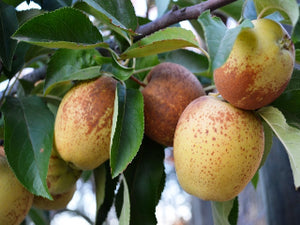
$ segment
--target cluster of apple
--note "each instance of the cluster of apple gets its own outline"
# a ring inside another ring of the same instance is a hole
[[[262,124],[255,111],[275,100],[283,91],[290,80],[294,64],[294,47],[286,31],[277,23],[268,19],[253,20],[254,28],[243,30],[238,36],[228,59],[223,66],[214,71],[214,79],[217,90],[222,98],[215,95],[206,95],[200,82],[193,73],[182,66],[174,63],[162,63],[154,67],[146,77],[146,87],[141,90],[144,98],[145,128],[145,134],[155,141],[165,146],[173,146],[175,167],[179,183],[189,193],[205,200],[222,201],[230,200],[239,194],[255,174],[260,165],[264,149],[264,132]],[[76,188],[76,182],[80,175],[82,170],[93,170],[109,159],[115,93],[117,82],[113,77],[102,76],[98,78],[80,83],[71,89],[64,97],[57,112],[55,123],[53,148],[50,159],[47,180],[48,189],[54,200],[35,196],[26,190],[18,181],[9,167],[3,150],[0,151],[0,188],[6,190],[0,192],[1,205],[0,216],[0,224],[19,224],[25,217],[32,205],[39,208],[47,210],[64,208],[72,197]]]
[[[260,119],[256,114],[255,110],[267,105],[274,101],[285,89],[290,79],[293,70],[295,53],[293,44],[288,34],[281,25],[272,20],[266,19],[253,20],[254,27],[250,29],[245,29],[238,35],[228,59],[224,65],[214,71],[214,80],[217,91],[222,96],[222,100],[214,96],[205,96],[198,98],[189,104],[181,115],[176,128],[174,140],[174,156],[176,173],[180,184],[186,191],[204,200],[225,201],[232,199],[240,193],[255,174],[260,165],[264,150],[264,130]]]
[[[76,180],[80,177],[81,171],[70,168],[65,161],[60,158],[55,150],[52,150],[49,162],[49,166],[47,176],[47,184],[49,192],[52,196],[53,200],[34,195],[26,189],[24,187],[18,180],[8,164],[3,147],[0,150],[0,197],[1,201],[0,212],[0,224],[11,225],[18,225],[24,220],[29,211],[32,206],[44,210],[57,210],[65,208],[66,206],[72,198],[76,188]]]
[[[264,132],[262,123],[255,110],[267,105],[274,101],[285,89],[292,75],[295,54],[293,45],[288,34],[281,25],[272,20],[266,19],[253,20],[254,28],[242,30],[235,42],[232,50],[225,64],[214,71],[214,81],[218,94],[205,95],[200,83],[192,74],[176,65],[168,63],[163,63],[154,68],[148,75],[149,83],[143,91],[145,106],[145,133],[154,140],[166,146],[173,146],[175,168],[179,182],[183,189],[189,193],[205,200],[220,201],[226,201],[234,198],[244,189],[259,168],[264,151]]]
[[[206,95],[200,82],[190,71],[180,65],[172,63],[162,63],[154,67],[145,78],[146,86],[141,91],[144,98],[145,128],[145,134],[155,141],[165,146],[173,146],[175,167],[179,182],[186,191],[205,200],[224,201],[234,198],[246,185],[254,175],[259,167],[264,150],[264,130],[260,119],[256,114],[255,110],[267,105],[276,99],[283,91],[290,80],[294,64],[294,46],[284,28],[274,21],[267,19],[253,20],[254,27],[242,30],[235,41],[232,51],[224,65],[214,71],[214,79],[217,90],[222,98],[211,95]],[[117,81],[111,77],[101,76],[100,78],[80,83],[68,92],[63,99],[58,110],[55,123],[55,140],[54,145],[60,156],[74,168],[81,170],[90,170],[94,169],[109,159],[115,92]]]

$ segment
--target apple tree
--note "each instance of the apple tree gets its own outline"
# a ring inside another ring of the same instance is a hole
[[[141,89],[147,85],[144,80],[149,71],[155,66],[164,62],[170,62],[182,65],[194,74],[202,84],[207,94],[217,91],[214,80],[214,71],[222,66],[228,58],[236,39],[241,31],[254,28],[251,20],[268,18],[281,24],[289,32],[295,47],[295,66],[289,83],[282,94],[269,104],[253,111],[259,116],[264,126],[265,145],[262,166],[271,148],[273,135],[277,137],[283,145],[289,159],[295,190],[300,187],[300,75],[298,66],[300,39],[299,7],[296,0],[281,1],[277,0],[165,0],[147,1],[149,10],[156,7],[158,15],[156,20],[151,21],[147,12],[145,17],[137,16],[135,7],[130,0],[113,0],[109,1],[93,0],[33,0],[41,8],[19,11],[15,9],[24,0],[2,0],[0,4],[0,68],[2,89],[0,98],[1,122],[1,142],[4,147],[7,160],[15,175],[25,188],[35,195],[51,199],[47,184],[47,173],[54,140],[54,125],[57,111],[64,96],[74,86],[82,82],[104,76],[113,77],[117,82],[114,103],[109,160],[92,170],[83,172],[90,179],[94,179],[97,208],[95,224],[103,224],[111,207],[115,207],[120,224],[156,224],[155,209],[165,185],[164,156],[165,146],[152,140],[145,134],[144,103]],[[238,198],[224,202],[211,202],[215,224],[237,224]],[[44,211],[33,208],[27,217],[36,224],[50,224],[47,220],[39,221]],[[253,186],[257,186],[259,169],[252,180]],[[188,21],[193,30],[183,27],[181,21]],[[22,73],[29,68],[33,71],[27,74]]]

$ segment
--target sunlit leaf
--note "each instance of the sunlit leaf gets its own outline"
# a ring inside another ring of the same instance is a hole
[[[293,127],[289,126],[286,122],[286,120],[281,112],[275,107],[270,106],[268,107],[264,107],[258,110],[258,112],[260,115],[272,129],[274,133],[278,138],[281,142],[285,148],[288,154],[293,174],[295,187],[299,189],[300,183],[300,154],[299,150],[300,142],[300,129]]]
[[[211,17],[210,13],[207,11],[200,15],[198,20],[201,24],[204,30],[206,43],[207,43],[208,51],[210,58],[210,75],[217,68],[223,65],[227,59],[231,51],[234,44],[236,38],[242,29],[246,29],[254,26],[249,20],[243,21],[240,25],[232,29],[228,29],[224,24],[220,18],[216,17]]]
[[[282,23],[286,23],[294,25],[297,23],[299,15],[299,11],[298,4],[296,0],[290,0],[286,1],[278,0],[253,0],[257,13],[260,17],[264,17],[278,11],[281,13],[285,20],[281,21]]]
[[[96,56],[100,56],[98,51],[94,49],[79,50],[65,49],[58,49],[54,55],[52,56],[50,61],[48,65],[47,74],[44,89],[46,95],[58,84],[62,82],[70,81],[75,80],[82,80],[94,78],[100,75],[100,70],[101,66],[97,64]]]
[[[128,48],[120,57],[124,59],[129,58],[138,57],[142,57],[147,56],[178,49],[185,47],[200,47],[192,31],[177,27],[170,27],[165,29],[158,31],[138,41]]]
[[[84,11],[92,15],[100,21],[108,26],[108,27],[122,36],[126,39],[128,43],[131,43],[130,35],[133,34],[137,26],[137,20],[134,9],[130,0],[112,0],[108,1],[94,0],[87,0],[83,2],[81,1],[77,3],[73,6]]]
[[[235,199],[232,200],[223,202],[217,202],[213,201],[211,202],[212,212],[213,217],[214,225],[231,225],[228,219],[229,216],[233,208]]]
[[[13,38],[19,41],[23,41],[49,48],[58,48],[81,49],[100,47],[108,47],[107,44],[102,42],[102,36],[99,32],[97,28],[93,25],[87,16],[79,10],[68,7],[58,9],[52,12],[45,13],[41,15],[35,17],[25,23],[13,34]]]
[[[119,224],[122,225],[129,225],[130,223],[130,203],[129,192],[128,187],[126,182],[126,178],[122,175],[121,177],[122,179],[122,183],[124,188],[123,189],[123,204],[120,217],[119,220]]]

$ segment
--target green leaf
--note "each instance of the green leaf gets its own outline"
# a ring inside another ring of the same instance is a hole
[[[241,18],[242,15],[241,14],[243,10],[244,2],[243,0],[238,0],[234,2],[225,6],[220,8],[219,10],[223,12],[227,15],[231,17],[237,21]]]
[[[296,44],[300,42],[300,21],[299,19],[296,25],[295,25],[293,30],[292,33],[292,39],[295,45]],[[297,49],[296,52],[297,54]]]
[[[94,49],[73,50],[71,49],[58,49],[52,57],[48,65],[47,73],[44,90],[46,96],[55,86],[62,82],[65,83],[67,81],[71,82],[73,80],[82,80],[94,78],[100,75],[100,70],[101,66],[97,65],[96,57],[100,55],[98,51]]]
[[[298,63],[299,65],[300,61],[300,49],[296,49],[295,52],[295,59],[296,63]]]
[[[247,0],[246,2],[245,0],[243,11],[243,17],[247,19],[253,20],[257,19],[257,15],[255,7],[253,0]]]
[[[95,182],[95,187],[97,202],[97,209],[96,220],[95,225],[102,225],[105,220],[106,220],[108,212],[109,212],[113,204],[114,199],[115,195],[115,192],[118,181],[118,177],[114,179],[112,179],[109,171],[110,170],[108,162],[105,163],[105,164],[97,168],[92,172],[94,172]],[[105,188],[104,199],[101,199],[103,194],[104,193],[97,193],[103,191],[103,187],[98,185],[103,185],[104,179],[104,172],[105,172]],[[105,167],[105,171],[104,170],[103,172],[103,167]]]
[[[269,15],[277,11],[280,12],[284,19],[284,20],[280,22],[284,23],[291,24],[295,26],[298,20],[299,15],[299,11],[298,4],[296,0],[290,0],[286,1],[280,0],[253,0],[257,13],[257,15],[261,15],[258,17],[264,17]]]
[[[34,87],[34,83],[27,80],[21,79],[19,79],[19,83],[20,81],[21,87],[20,85],[17,91],[17,95],[18,97],[22,96],[26,96],[26,95],[30,94]]]
[[[11,35],[17,30],[18,26],[18,21],[16,15],[15,9],[11,6],[4,3],[0,1],[0,57],[2,60],[3,64],[6,68],[6,69],[10,71],[11,69],[12,61],[15,50],[17,45],[17,41],[12,39],[11,40]]]
[[[137,27],[137,19],[135,15],[135,11],[132,4],[130,0],[112,0],[108,1],[96,0],[85,0],[85,2],[97,10],[98,12],[102,14],[102,22],[106,22],[110,21],[109,24],[113,24],[117,27],[119,27],[125,30],[131,30],[132,33]]]
[[[150,56],[139,58],[136,59],[135,68],[135,74],[133,74],[134,77],[141,81],[144,81],[144,79],[149,72],[151,68],[160,63],[157,55],[152,55]],[[129,80],[126,80],[126,84],[127,88],[132,88],[139,89],[140,87],[140,85],[131,79],[127,79]],[[137,72],[140,71],[142,72]]]
[[[170,0],[155,0],[155,3],[158,11],[158,15],[156,16],[160,17],[167,11],[169,3],[170,3]]]
[[[120,217],[119,220],[119,224],[122,225],[129,225],[130,223],[130,203],[129,192],[125,177],[122,174],[121,179],[122,177],[123,189],[123,204]]]
[[[264,128],[264,143],[265,141],[264,147],[264,151],[263,155],[259,168],[261,168],[264,164],[270,152],[273,142],[273,132],[270,126],[263,120],[262,119],[262,123]]]
[[[48,218],[47,220],[46,213],[46,212],[40,209],[38,209],[33,207],[29,210],[29,214],[28,214],[33,222],[35,223],[33,224],[40,225],[50,225],[50,222]]]
[[[300,95],[300,89],[298,90],[290,90],[285,92],[272,103],[272,105],[283,111],[285,115],[287,113],[292,115],[295,117],[295,121],[291,120],[288,120],[289,123],[297,123],[300,118],[300,101],[299,103]]]
[[[257,171],[253,177],[252,176],[251,182],[255,189],[257,188],[257,186],[259,179],[259,171]]]
[[[41,58],[41,56],[47,56],[51,55],[56,51],[53,49],[47,48],[35,45],[32,45],[28,44],[29,47],[26,53],[25,58],[25,63],[28,63],[29,65],[35,61]]]
[[[300,104],[299,100],[300,96],[300,70],[294,69],[291,80],[290,81],[284,92],[272,103],[272,105],[278,108],[285,116],[289,124],[300,128]]]
[[[1,0],[4,2],[15,7],[17,6],[25,0]]]
[[[19,26],[20,26],[26,22],[27,21],[33,18],[34,17],[42,14],[46,12],[45,11],[38,9],[31,9],[27,10],[17,11],[17,17],[19,22]]]
[[[137,27],[137,20],[133,6],[130,0],[112,0],[108,1],[94,0],[85,0],[85,2],[79,2],[74,5],[74,7],[78,8],[92,15],[100,21],[106,24],[110,28],[124,37],[130,42],[128,34],[134,34],[134,32]]]
[[[235,207],[233,207],[234,205],[235,199],[232,200],[223,202],[217,202],[213,201],[211,202],[212,212],[213,217],[214,225],[231,225],[229,221],[229,215],[231,214],[231,210]]]
[[[104,202],[105,196],[105,191],[106,175],[106,171],[105,164],[103,164],[101,165],[93,171],[95,182],[95,186],[96,204],[97,212],[99,211],[101,206]]]
[[[239,205],[238,198],[237,196],[234,200],[233,205],[233,206],[228,217],[228,218],[230,225],[236,225],[238,220]]]
[[[264,107],[258,110],[258,112],[260,115],[272,129],[275,134],[281,142],[285,148],[288,154],[293,174],[295,187],[299,189],[300,183],[300,156],[299,152],[300,138],[300,129],[293,127],[289,126],[286,122],[286,120],[281,112],[275,107],[270,106],[268,107]]]
[[[143,97],[140,91],[135,89],[127,89],[119,83],[117,85],[115,102],[113,120],[111,140],[111,151],[110,164],[112,172],[112,176],[115,177],[124,170],[136,155],[142,142],[144,131],[144,112]]]
[[[40,195],[44,197],[51,198],[48,192],[46,179],[50,154],[51,154],[53,138],[53,129],[54,119],[53,115],[49,110],[44,102],[39,98],[34,96],[21,98],[7,97],[2,109],[4,114],[5,128],[5,149],[9,163],[17,177],[26,188],[35,195]]]
[[[45,13],[41,15],[35,17],[25,23],[13,34],[13,38],[19,41],[24,41],[32,44],[39,45],[44,47],[53,48],[85,49],[89,48],[102,47],[108,47],[107,44],[102,42],[102,37],[98,30],[91,22],[87,16],[79,10],[69,7],[65,7],[51,12]]]
[[[195,52],[183,49],[179,49],[171,52],[167,54],[164,60],[168,62],[171,62],[179,64],[185,67],[189,70],[196,75],[207,76],[208,76],[208,72],[209,64],[207,57],[201,54],[195,53]]]
[[[9,71],[4,68],[5,74],[9,77],[13,77],[23,66],[25,62],[25,58],[26,52],[27,52],[29,48],[29,44],[23,42],[19,42],[17,45],[11,66],[11,68]]]
[[[128,184],[130,194],[131,212],[130,211],[131,216],[130,220],[132,225],[137,225],[141,224],[146,225],[156,225],[157,221],[155,215],[156,207],[161,197],[161,194],[164,188],[165,182],[164,151],[164,147],[146,137],[145,137],[142,144],[140,149],[136,157],[124,172],[125,177]]]
[[[223,65],[227,59],[231,51],[234,44],[236,38],[242,29],[253,27],[253,24],[248,20],[243,21],[240,25],[236,27],[231,29],[227,29],[227,28],[219,17],[211,17],[211,16],[208,10],[200,15],[198,20],[201,24],[204,30],[206,43],[208,48],[208,52],[210,56],[210,70],[211,77],[213,71]]]
[[[296,90],[300,90],[300,70],[296,69],[294,69],[291,79],[285,90],[285,92]]]
[[[117,57],[114,52],[112,55],[112,60],[110,64],[108,64],[104,65],[101,69],[101,72],[108,73],[115,77],[119,80],[124,81],[128,79],[132,74],[134,70],[134,68],[125,66],[120,63],[117,59]]]
[[[177,27],[170,27],[165,29],[158,31],[138,41],[128,48],[120,57],[124,59],[129,58],[138,57],[142,57],[156,54],[173,50],[179,49],[185,47],[200,47],[192,31]]]

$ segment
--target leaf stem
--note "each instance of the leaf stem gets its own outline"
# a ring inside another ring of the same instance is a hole
[[[208,53],[205,49],[200,46],[198,47],[201,52],[206,56],[209,61],[210,59],[210,57]]]
[[[265,8],[261,11],[257,17],[257,19],[261,19],[264,13],[268,10],[272,8],[273,7],[267,7]]]
[[[154,66],[150,66],[152,67],[147,67],[142,69],[136,70],[132,73],[135,74],[136,74],[144,72],[151,70]]]
[[[141,81],[132,75],[131,77],[130,75],[130,79],[137,83],[138,84],[143,87],[146,87],[146,84]]]

